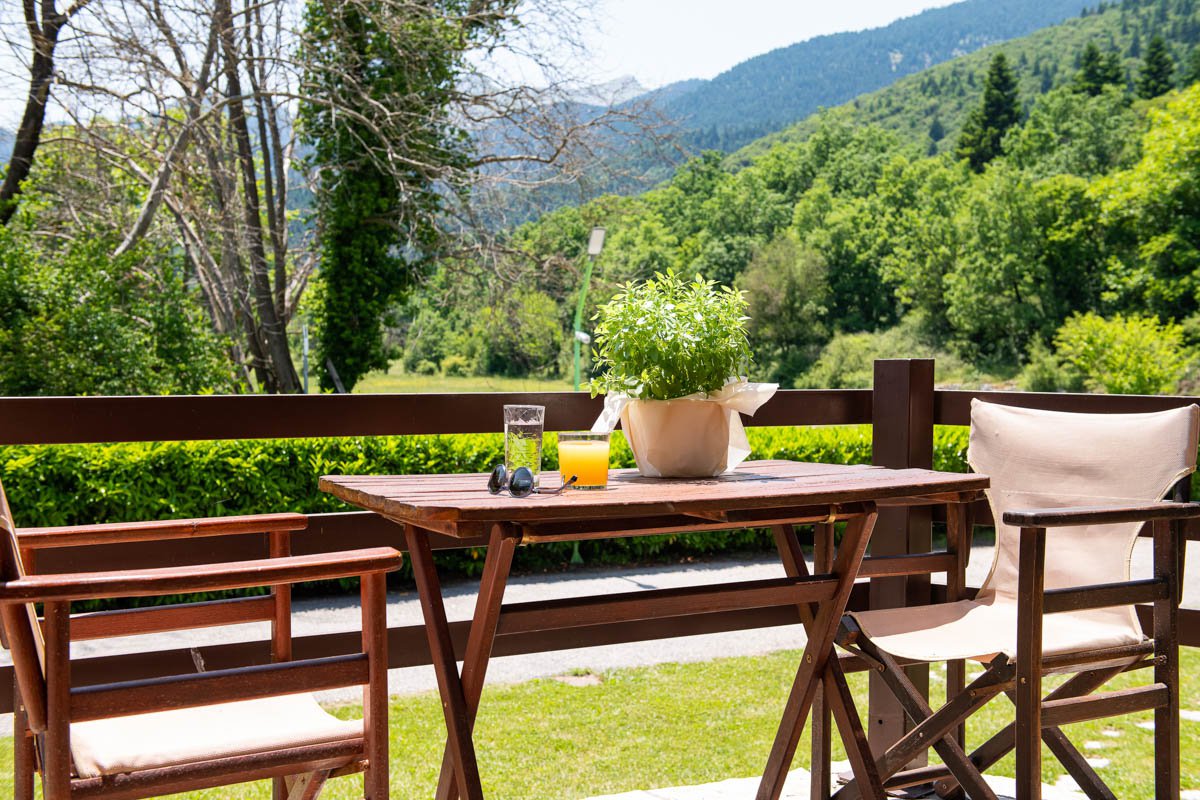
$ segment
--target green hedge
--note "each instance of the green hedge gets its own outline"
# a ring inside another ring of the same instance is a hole
[[[407,474],[486,471],[503,457],[501,435],[471,435],[9,447],[0,449],[0,474],[19,527],[294,511],[312,513],[351,510],[347,505],[317,490],[317,479],[324,474]],[[586,563],[635,563],[735,551],[769,549],[771,540],[764,530],[644,537],[582,543],[581,551]],[[868,463],[871,457],[870,427],[749,429],[754,458],[773,458],[844,463]],[[941,428],[935,434],[935,468],[965,470],[966,429]],[[561,569],[571,559],[571,544],[552,544],[520,549],[517,568],[528,571]],[[482,550],[456,550],[439,554],[439,564],[448,572],[475,576],[482,567]],[[631,451],[618,433],[613,446],[613,466],[634,466]],[[557,453],[552,436],[546,436],[545,468],[557,468]]]

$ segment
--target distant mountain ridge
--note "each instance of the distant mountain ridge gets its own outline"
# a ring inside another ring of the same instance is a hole
[[[657,90],[660,110],[678,121],[687,143],[694,150],[716,149],[728,152],[804,118],[823,107],[839,105],[865,93],[879,89],[903,77],[995,43],[1022,36],[1070,18],[1096,3],[1083,0],[967,0],[953,5],[931,9],[875,29],[821,36],[756,56],[707,81],[682,82]]]

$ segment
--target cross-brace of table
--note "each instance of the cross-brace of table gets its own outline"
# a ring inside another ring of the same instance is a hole
[[[986,476],[860,466],[765,461],[748,463],[721,477],[692,480],[649,479],[629,470],[612,470],[608,489],[519,498],[488,494],[483,475],[387,476],[329,476],[321,479],[321,489],[402,525],[423,612],[449,736],[437,790],[436,800],[483,800],[472,731],[495,638],[498,634],[580,628],[603,623],[634,622],[718,611],[795,606],[807,633],[807,642],[758,791],[759,800],[779,798],[807,717],[819,688],[846,747],[851,766],[865,796],[883,798],[883,788],[833,644],[855,580],[861,575],[902,575],[937,562],[948,573],[954,565],[948,554],[875,558],[869,571],[862,566],[879,504],[964,503],[976,500],[987,485]],[[783,578],[511,604],[502,602],[517,545],[673,533],[726,530],[749,527],[771,528],[785,573]],[[489,542],[472,624],[459,673],[428,533],[465,537],[487,535]],[[816,525],[819,547],[815,574],[809,574],[794,525]],[[847,523],[835,555],[832,548],[834,524]],[[542,483],[555,486],[559,476],[545,472]]]

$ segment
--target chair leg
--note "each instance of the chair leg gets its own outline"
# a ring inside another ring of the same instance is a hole
[[[1046,728],[1042,733],[1043,741],[1087,797],[1091,800],[1116,800],[1115,796],[1079,751],[1059,728]]]
[[[69,738],[70,674],[69,647],[70,636],[69,603],[62,601],[46,602],[44,610],[45,660],[46,667],[47,727],[44,738],[43,791],[44,800],[69,800],[71,793],[70,777],[71,763]]]
[[[285,780],[288,793],[285,800],[315,800],[320,794],[330,774],[329,769],[290,777]]]
[[[1155,710],[1155,800],[1169,800],[1180,796],[1180,745],[1178,632],[1179,560],[1178,555],[1186,530],[1185,523],[1179,522],[1154,521],[1153,528],[1154,569],[1155,578],[1166,582],[1168,590],[1166,599],[1154,602],[1153,629],[1155,645],[1154,681],[1167,686],[1169,702]]]
[[[1015,693],[1016,697],[1016,791],[1019,800],[1041,800],[1041,734],[1042,628],[1045,550],[1045,528],[1022,528],[1020,534],[1018,577],[1017,648]]]
[[[372,573],[361,577],[362,647],[368,658],[368,684],[364,686],[364,744],[367,766],[364,775],[364,791],[366,800],[388,800],[389,786],[387,639],[388,635],[386,616],[386,573]],[[303,800],[313,800],[314,795],[303,795]],[[316,792],[321,791],[318,783]]]
[[[33,800],[34,796],[35,744],[29,729],[19,689],[14,683],[14,800]]]

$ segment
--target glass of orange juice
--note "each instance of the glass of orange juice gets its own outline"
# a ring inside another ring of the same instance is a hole
[[[575,432],[559,432],[558,438],[559,470],[563,481],[567,483],[574,475],[576,479],[570,488],[586,490],[601,490],[607,487],[609,459],[609,433]]]

